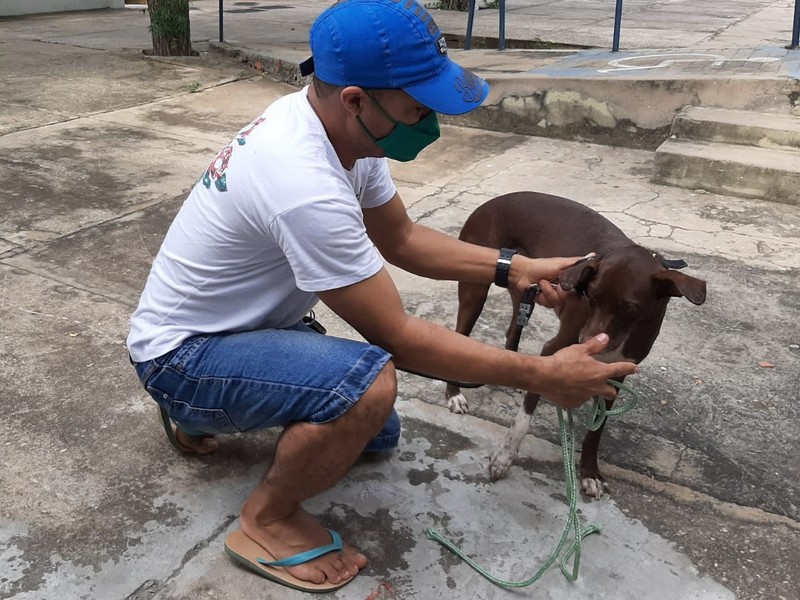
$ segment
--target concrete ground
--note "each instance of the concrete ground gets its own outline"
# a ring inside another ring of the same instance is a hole
[[[224,536],[237,525],[238,506],[270,463],[277,432],[224,438],[219,453],[199,460],[178,456],[167,443],[148,395],[138,386],[123,346],[128,321],[167,226],[192,184],[218,150],[272,100],[292,90],[214,52],[190,59],[151,60],[136,50],[147,45],[146,23],[137,11],[106,11],[0,21],[0,280],[0,379],[6,411],[0,431],[0,599],[125,599],[296,598],[300,596],[238,568],[222,553]],[[668,188],[650,183],[653,152],[447,126],[440,141],[413,163],[391,165],[412,218],[455,235],[472,209],[499,193],[530,188],[575,198],[606,214],[638,242],[690,263],[689,273],[709,280],[709,300],[701,307],[673,300],[657,345],[632,382],[644,397],[639,407],[609,425],[601,451],[612,496],[578,503],[583,517],[604,531],[585,540],[579,581],[569,584],[555,568],[517,596],[546,598],[783,599],[797,598],[800,524],[798,437],[800,216],[797,207]],[[496,575],[525,580],[545,560],[562,530],[566,510],[554,411],[545,405],[506,480],[490,483],[485,464],[521,400],[516,391],[485,387],[468,393],[473,416],[453,416],[443,406],[443,385],[403,374],[397,404],[406,427],[399,451],[382,461],[360,463],[342,483],[309,503],[309,508],[370,556],[370,565],[355,581],[330,597],[352,599],[505,598],[511,593],[490,584],[423,534],[428,526],[441,530]],[[452,327],[456,306],[454,284],[431,282],[393,271],[409,312]],[[496,289],[473,335],[498,346],[508,318],[508,300]],[[554,318],[539,308],[523,340],[523,350],[534,352],[553,330]],[[717,35],[731,34],[742,21],[787,3],[731,3],[728,12],[747,4],[752,12],[732,14]],[[354,334],[324,308],[318,314],[334,335]],[[213,28],[210,14],[195,27],[198,48],[205,51],[201,27]]]

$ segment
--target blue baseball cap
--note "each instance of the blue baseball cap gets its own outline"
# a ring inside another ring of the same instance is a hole
[[[489,89],[488,83],[448,58],[445,37],[425,8],[414,0],[341,0],[320,15],[311,28],[310,39],[312,58],[301,65],[301,72],[305,75],[313,71],[320,80],[331,85],[344,86],[353,85],[370,89],[401,89],[422,104],[436,112],[451,115],[463,114],[478,107],[487,96]]]

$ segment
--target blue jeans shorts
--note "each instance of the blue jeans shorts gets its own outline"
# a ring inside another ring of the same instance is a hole
[[[391,357],[388,352],[371,344],[318,334],[301,322],[290,328],[194,336],[188,339],[178,348],[152,360],[133,364],[145,389],[183,431],[191,435],[237,433],[287,425],[294,422],[324,424],[339,418],[361,398]],[[382,430],[366,447],[364,451],[381,451],[397,447],[400,434],[400,420],[394,410]]]

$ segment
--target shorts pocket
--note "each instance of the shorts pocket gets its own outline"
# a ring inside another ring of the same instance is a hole
[[[233,423],[224,409],[193,406],[187,402],[173,397],[169,394],[148,384],[145,388],[159,406],[164,409],[173,421],[188,429],[211,434],[226,434],[239,433],[240,431]]]

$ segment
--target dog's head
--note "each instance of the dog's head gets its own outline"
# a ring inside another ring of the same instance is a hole
[[[574,290],[585,298],[586,318],[579,334],[579,340],[584,341],[601,332],[607,333],[610,339],[605,354],[638,361],[646,355],[659,331],[669,299],[673,297],[684,297],[697,306],[703,304],[706,297],[706,282],[669,268],[686,266],[682,261],[670,261],[639,246],[631,246],[611,251],[599,257],[586,260],[564,270],[559,275],[559,282],[563,290]],[[638,335],[630,337],[635,329]]]

